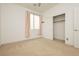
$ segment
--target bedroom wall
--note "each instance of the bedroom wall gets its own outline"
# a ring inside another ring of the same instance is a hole
[[[1,44],[4,44],[18,41],[25,40],[25,34],[24,31],[25,33],[24,27],[25,29],[25,21],[24,23],[25,17],[25,12],[26,10],[25,9],[12,4],[2,4],[1,7]]]
[[[13,4],[1,4],[1,20],[0,18],[1,22],[1,44],[4,44],[14,42],[25,40],[27,40],[27,38],[25,38],[25,17],[26,13],[25,15],[26,11],[29,11],[34,12],[26,8],[20,7],[19,5]],[[30,38],[32,38],[31,36]]]
[[[65,13],[66,14],[65,21],[65,43],[71,45],[73,45],[73,12],[74,14],[73,7],[72,8],[71,4],[60,4],[58,5],[57,5],[44,13],[43,14],[43,21],[45,21],[45,23],[43,25],[43,37],[53,40],[53,16],[60,15],[60,14],[64,14]],[[60,27],[59,28],[60,30]],[[67,39],[68,39],[68,40],[67,41]]]
[[[1,43],[1,3],[0,5],[0,45]]]

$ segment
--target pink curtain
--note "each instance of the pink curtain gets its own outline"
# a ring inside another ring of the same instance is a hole
[[[27,39],[30,35],[30,12],[28,11],[26,12],[25,21],[25,37],[27,37]],[[42,16],[39,16],[40,22],[40,24],[39,35],[42,35]]]
[[[27,11],[26,14],[25,25],[25,36],[28,37],[30,36],[30,12]]]
[[[40,22],[40,26],[39,35],[42,35],[42,16],[39,16]]]

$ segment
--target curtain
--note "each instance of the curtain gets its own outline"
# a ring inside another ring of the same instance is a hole
[[[25,36],[26,38],[30,37],[31,33],[30,32],[30,14],[32,14],[28,11],[26,12],[25,21]],[[39,19],[40,22],[39,25],[40,23],[40,28],[38,32],[39,32],[39,35],[42,35],[42,16],[39,16],[40,21]]]
[[[40,26],[39,35],[42,35],[42,16],[39,16],[40,22]]]
[[[28,38],[30,35],[30,12],[27,11],[26,14],[25,25],[25,36]]]

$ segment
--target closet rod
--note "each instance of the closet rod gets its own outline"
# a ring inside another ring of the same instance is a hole
[[[66,20],[61,20],[59,21],[55,21],[52,23],[61,22],[65,21]]]

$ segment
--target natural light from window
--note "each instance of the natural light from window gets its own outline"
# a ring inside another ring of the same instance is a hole
[[[38,15],[30,14],[30,29],[40,29],[40,20]]]

